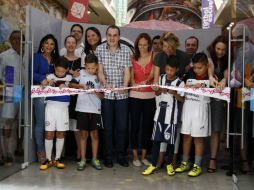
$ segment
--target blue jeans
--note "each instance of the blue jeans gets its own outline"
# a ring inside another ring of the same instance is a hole
[[[37,152],[45,152],[45,139],[44,135],[45,131],[45,107],[44,98],[34,98],[33,101],[34,110],[35,118],[35,133],[34,131],[35,136],[35,140],[36,144]]]
[[[125,157],[126,142],[128,135],[128,99],[116,100],[103,99],[103,105],[104,137],[104,141],[105,159],[110,160],[114,159],[113,158],[113,139],[114,141],[115,147],[117,158],[117,159],[121,159]]]

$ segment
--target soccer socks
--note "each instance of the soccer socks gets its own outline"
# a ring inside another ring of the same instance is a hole
[[[56,140],[56,155],[55,160],[56,160],[60,159],[64,144],[64,138],[59,139],[58,137]]]
[[[49,140],[45,139],[45,146],[46,158],[50,161],[51,161],[52,151],[53,144],[53,140]]]
[[[183,155],[183,162],[187,162],[188,164],[189,160],[189,155]]]
[[[202,156],[199,156],[195,155],[195,164],[199,166],[201,166]]]

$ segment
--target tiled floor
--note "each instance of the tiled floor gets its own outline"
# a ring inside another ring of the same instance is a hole
[[[225,172],[221,170],[214,174],[209,174],[205,172],[200,176],[195,178],[191,178],[187,176],[187,173],[179,174],[172,177],[167,176],[165,170],[162,170],[158,173],[146,177],[141,175],[141,173],[144,167],[138,168],[132,166],[125,168],[115,164],[113,169],[104,168],[102,171],[98,171],[88,165],[86,169],[81,172],[77,171],[75,163],[69,161],[66,164],[66,168],[62,170],[54,168],[50,168],[46,171],[39,171],[37,163],[33,164],[26,169],[19,172],[0,182],[0,190],[39,190],[43,189],[48,190],[54,189],[55,190],[67,190],[71,189],[94,190],[143,190],[147,189],[156,190],[183,190],[187,189],[204,190],[238,190],[237,186],[232,182],[232,178],[225,176]],[[247,179],[250,185],[243,190],[252,189],[254,187],[253,183],[254,175]]]

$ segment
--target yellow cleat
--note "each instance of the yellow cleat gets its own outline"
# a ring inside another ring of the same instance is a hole
[[[192,177],[196,177],[200,175],[202,172],[201,166],[200,168],[198,165],[194,164],[193,168],[192,168],[190,172],[189,170],[188,176]]]
[[[190,168],[187,162],[181,162],[180,166],[174,170],[176,171],[174,172],[180,173],[190,170]]]
[[[52,166],[53,166],[53,162],[48,160],[45,161],[45,162],[40,165],[40,170],[45,170]]]
[[[60,161],[60,159],[54,161],[54,166],[59,169],[64,169],[65,167],[64,163]]]
[[[167,173],[170,177],[171,176],[175,175],[175,171],[173,166],[174,165],[170,164],[168,165],[167,166]]]
[[[147,169],[142,172],[142,175],[149,175],[153,173],[156,169],[157,168],[152,165],[150,165]]]

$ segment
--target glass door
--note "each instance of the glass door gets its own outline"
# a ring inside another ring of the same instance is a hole
[[[1,53],[0,58],[0,125],[0,180],[1,180],[20,170],[23,166],[24,160],[24,77],[23,79],[25,66],[23,61],[24,49],[24,43],[25,39],[23,34],[21,30],[15,30],[10,34],[9,41],[11,45],[7,50]]]
[[[250,32],[249,28],[244,25],[237,25],[233,27],[231,34],[231,27],[229,27],[229,48],[232,44],[232,61],[233,65],[231,71],[231,77],[230,81],[231,89],[231,100],[229,112],[230,112],[230,120],[227,133],[228,137],[228,145],[230,152],[230,161],[228,174],[232,176],[233,181],[238,185],[239,189],[243,190],[252,189],[254,185],[253,164],[253,155],[254,151],[253,146],[253,117],[254,105],[253,98],[254,93],[252,93],[254,85],[253,84],[254,80],[253,76],[254,56],[254,44],[250,40],[249,36]]]

